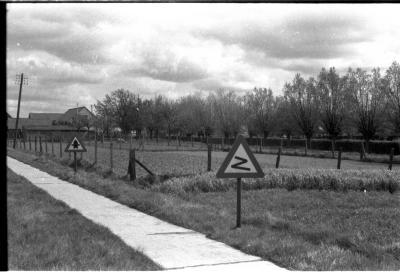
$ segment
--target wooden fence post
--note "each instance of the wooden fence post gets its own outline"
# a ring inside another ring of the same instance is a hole
[[[94,163],[97,164],[97,150],[98,152],[97,147],[97,137],[95,133],[94,146]]]
[[[365,157],[365,153],[364,142],[361,142],[360,158],[361,162]]]
[[[133,181],[136,179],[136,167],[135,150],[133,149],[131,149],[129,155],[129,159],[128,172],[130,176],[130,180]]]
[[[62,139],[60,136],[59,144],[59,148],[60,154],[59,153],[61,159],[62,157]]]
[[[113,142],[110,142],[110,170],[113,171]]]
[[[306,137],[305,139],[305,156],[307,156],[308,152],[308,142]]]
[[[54,137],[55,136],[51,135],[51,143],[52,151],[52,155],[54,155]]]
[[[26,149],[26,142],[24,137],[23,139],[23,145],[25,151]]]
[[[390,152],[389,165],[388,169],[391,170],[392,170],[393,159],[394,153],[394,148],[391,148]]]
[[[28,139],[29,143],[29,151],[31,151],[31,138],[29,135]]]
[[[37,136],[35,136],[35,152],[37,152]]]
[[[342,147],[340,147],[339,150],[337,164],[337,169],[341,169],[341,161]]]
[[[208,154],[207,159],[208,157],[207,164],[207,171],[211,171],[211,145],[209,144],[206,146],[208,147],[207,151],[208,149]]]
[[[39,143],[40,149],[40,153],[41,155],[43,150],[42,147],[42,143],[41,136],[39,136]]]
[[[280,147],[279,146],[276,162],[276,168],[279,168],[280,160],[281,152],[282,148]]]
[[[48,145],[47,144],[48,140],[46,136],[44,140],[45,142],[45,152],[47,155],[48,151]]]
[[[260,136],[259,141],[259,153],[262,153],[262,139]]]

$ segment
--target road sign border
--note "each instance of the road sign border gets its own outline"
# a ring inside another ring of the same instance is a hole
[[[217,179],[218,178],[261,178],[265,176],[265,175],[260,166],[253,153],[250,149],[245,138],[241,135],[238,135],[231,149],[216,174]],[[235,154],[240,144],[242,144],[245,151],[249,157],[250,160],[253,164],[257,172],[255,173],[225,173],[227,167],[230,162]]]
[[[72,140],[68,142],[70,143],[66,146],[66,147],[64,151],[65,152],[87,152],[87,150],[80,138],[78,136],[74,136],[70,138]],[[68,150],[68,149],[72,143],[75,138],[77,139],[81,146],[82,146],[83,150]]]

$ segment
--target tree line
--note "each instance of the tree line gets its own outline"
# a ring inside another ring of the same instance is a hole
[[[145,132],[150,138],[163,136],[182,135],[208,136],[217,133],[224,137],[231,137],[246,131],[250,137],[256,136],[265,138],[271,135],[276,135],[289,137],[303,135],[309,142],[312,137],[319,136],[330,138],[333,145],[339,137],[350,137],[359,134],[367,143],[378,136],[387,137],[400,133],[400,66],[398,62],[393,62],[383,75],[378,67],[369,71],[359,68],[355,69],[349,68],[345,74],[340,76],[334,67],[328,69],[322,68],[316,78],[312,77],[306,78],[297,73],[290,82],[284,83],[282,95],[274,95],[270,88],[255,88],[240,96],[232,90],[221,89],[210,92],[205,98],[199,93],[187,95],[175,100],[159,95],[147,100],[126,89],[117,89],[95,103],[96,125],[109,137],[119,128],[121,134],[126,135],[135,130],[139,135]]]

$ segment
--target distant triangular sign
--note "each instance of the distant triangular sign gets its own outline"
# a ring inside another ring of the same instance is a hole
[[[250,149],[244,137],[239,135],[236,139],[230,151],[221,166],[217,172],[216,177],[219,178],[255,178],[264,177],[264,174],[256,159]]]
[[[84,145],[83,146],[83,142],[79,141],[77,137],[74,137],[70,143],[67,146],[65,150],[65,152],[85,152],[87,151]]]

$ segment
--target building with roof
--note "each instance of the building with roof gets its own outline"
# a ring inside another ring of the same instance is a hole
[[[40,136],[60,138],[67,138],[78,135],[79,137],[94,135],[94,129],[90,125],[94,117],[94,115],[85,107],[79,107],[77,108],[68,109],[65,113],[29,113],[29,118],[19,118],[17,131],[15,128],[16,124],[16,118],[7,118],[7,131],[8,137],[15,137],[15,133],[18,133],[18,137],[24,137],[22,138]]]

